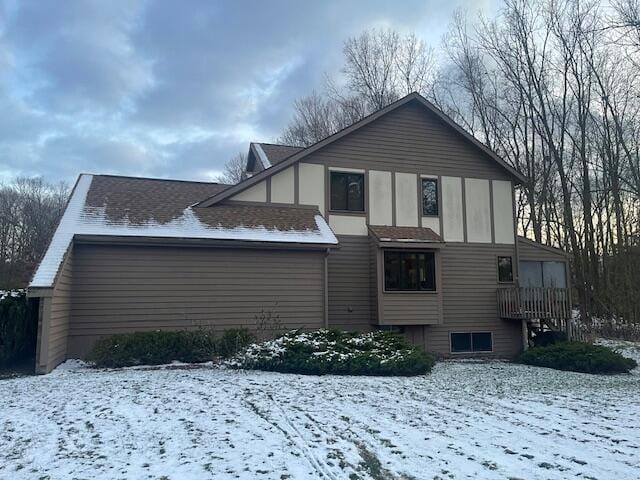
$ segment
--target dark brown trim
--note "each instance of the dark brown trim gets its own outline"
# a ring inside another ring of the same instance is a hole
[[[271,198],[271,184],[272,176],[271,176],[266,179],[266,202],[267,204],[271,204],[272,203]]]
[[[461,197],[462,209],[463,231],[463,242],[468,244],[467,220],[466,196],[466,177],[460,177],[461,185]]]
[[[391,185],[392,207],[392,226],[397,226],[397,217],[396,210],[397,206],[396,193],[396,172],[392,170],[391,175]]]
[[[388,249],[441,249],[445,247],[446,243],[426,242],[412,242],[390,241],[381,241],[374,238],[374,240],[379,248]]]
[[[416,101],[451,127],[465,139],[470,142],[502,167],[520,183],[525,183],[527,178],[510,166],[495,153],[467,132],[444,113],[419,94],[414,92],[380,110],[369,115],[361,120],[289,157],[281,162],[267,169],[262,171],[232,187],[201,201],[197,206],[208,207],[240,192],[250,187],[261,180],[282,170],[323,147],[334,142],[360,128],[374,121],[384,115],[412,101]]]
[[[299,185],[299,163],[294,164],[294,205],[298,206],[300,204]]]
[[[493,180],[489,180],[489,202],[490,224],[490,235],[491,239],[490,243],[496,244],[495,231],[495,217],[494,210],[493,187]]]
[[[172,246],[212,248],[210,247],[228,248],[269,249],[274,249],[287,250],[291,249],[300,250],[320,250],[336,248],[338,244],[317,243],[279,242],[250,241],[244,240],[226,240],[181,238],[144,237],[122,236],[86,235],[75,235],[73,242],[79,244],[109,244],[128,245],[151,246]]]

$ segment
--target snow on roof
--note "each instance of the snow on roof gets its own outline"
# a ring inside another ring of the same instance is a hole
[[[260,144],[255,144],[255,148],[257,153],[264,168],[270,168],[272,165],[269,160],[262,147]]]
[[[139,188],[127,183],[126,188],[131,190],[131,204],[126,203],[127,198],[114,194],[116,183],[132,182],[132,179],[82,174],[79,179],[48,249],[33,278],[30,287],[51,287],[74,235],[85,235],[227,240],[286,243],[319,244],[338,244],[337,238],[318,211],[307,208],[233,205],[208,208],[192,208],[184,203],[188,198],[180,197],[183,204],[171,205],[173,209],[167,217],[140,207],[136,210],[125,205],[137,206],[134,196],[140,196],[148,182],[169,182],[138,179]],[[155,186],[155,190],[161,193],[163,189]],[[190,187],[186,183],[183,190]],[[140,218],[140,210],[145,214]],[[170,186],[175,189],[175,183]]]

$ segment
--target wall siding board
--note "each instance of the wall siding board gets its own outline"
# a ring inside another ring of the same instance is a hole
[[[73,299],[70,313],[69,344],[69,356],[85,356],[97,338],[105,335],[162,328],[169,330],[204,327],[219,330],[242,327],[255,329],[256,318],[263,309],[277,314],[286,328],[321,328],[324,321],[324,253],[307,251],[206,249],[200,248],[75,245]]]
[[[440,120],[419,106],[408,104],[378,119],[370,124],[306,157],[303,162],[323,164],[330,166],[423,174],[510,180],[508,173],[491,159],[452,130]]]
[[[340,246],[339,250],[332,251],[328,258],[328,268],[329,276],[328,280],[329,310],[329,326],[333,328],[341,328],[349,330],[366,331],[370,330],[372,321],[371,310],[371,280],[370,276],[371,264],[371,257],[370,241],[368,237],[346,236],[338,236]]]
[[[67,358],[68,337],[70,325],[69,321],[71,309],[73,275],[74,267],[74,249],[70,248],[57,276],[52,295],[50,299],[41,298],[40,302],[46,302],[46,308],[42,309],[41,322],[47,322],[46,333],[39,336],[38,342],[47,342],[46,346],[38,345],[38,357],[36,361],[36,373],[48,373]]]
[[[497,256],[508,255],[515,257],[515,247],[511,246],[449,244],[441,252],[442,271],[443,313],[443,324],[425,327],[426,350],[445,356],[450,356],[449,332],[482,331],[493,332],[494,350],[491,354],[474,354],[474,356],[482,355],[504,357],[513,357],[521,351],[520,322],[498,319],[496,295],[497,284]]]

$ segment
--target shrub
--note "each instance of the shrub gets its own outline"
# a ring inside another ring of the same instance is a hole
[[[37,330],[37,310],[31,307],[24,291],[3,292],[0,296],[0,367],[8,366],[27,359],[34,355]]]
[[[580,342],[560,342],[548,346],[531,348],[523,353],[519,358],[519,362],[530,365],[587,373],[625,373],[636,367],[637,363],[633,359],[625,358],[619,353],[607,347]]]
[[[567,342],[568,338],[566,333],[561,331],[555,331],[551,331],[541,332],[536,334],[533,340],[535,347],[542,347],[554,344],[560,342]]]
[[[216,352],[219,357],[225,358],[229,358],[244,349],[255,340],[255,336],[245,329],[231,329],[225,331],[222,336],[216,340]]]
[[[138,365],[156,365],[179,361],[193,363],[209,361],[215,356],[215,342],[213,337],[210,333],[202,331],[193,332],[183,331],[154,331],[150,332],[136,332],[128,334],[117,334],[97,341],[89,358],[97,367],[120,367]]]
[[[404,337],[387,332],[378,331],[364,334],[352,333],[336,330],[320,330],[307,333],[296,331],[289,332],[273,340],[249,346],[243,353],[235,357],[230,363],[231,367],[291,373],[321,375],[325,374],[346,375],[369,375],[388,376],[392,375],[407,376],[424,374],[430,371],[435,362],[434,358],[408,343]]]

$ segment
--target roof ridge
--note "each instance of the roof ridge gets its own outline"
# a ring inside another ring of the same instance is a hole
[[[298,148],[303,149],[307,147],[301,146],[291,145],[278,143],[262,142],[251,142],[251,143],[264,145],[279,146],[293,148]]]
[[[197,183],[195,184],[214,185],[231,186],[233,185],[216,182],[209,182],[197,180],[187,180],[167,178],[153,177],[136,176],[128,175],[106,174],[100,174],[82,173],[79,175],[91,175],[95,177],[106,177],[139,180],[163,181],[168,182]]]

